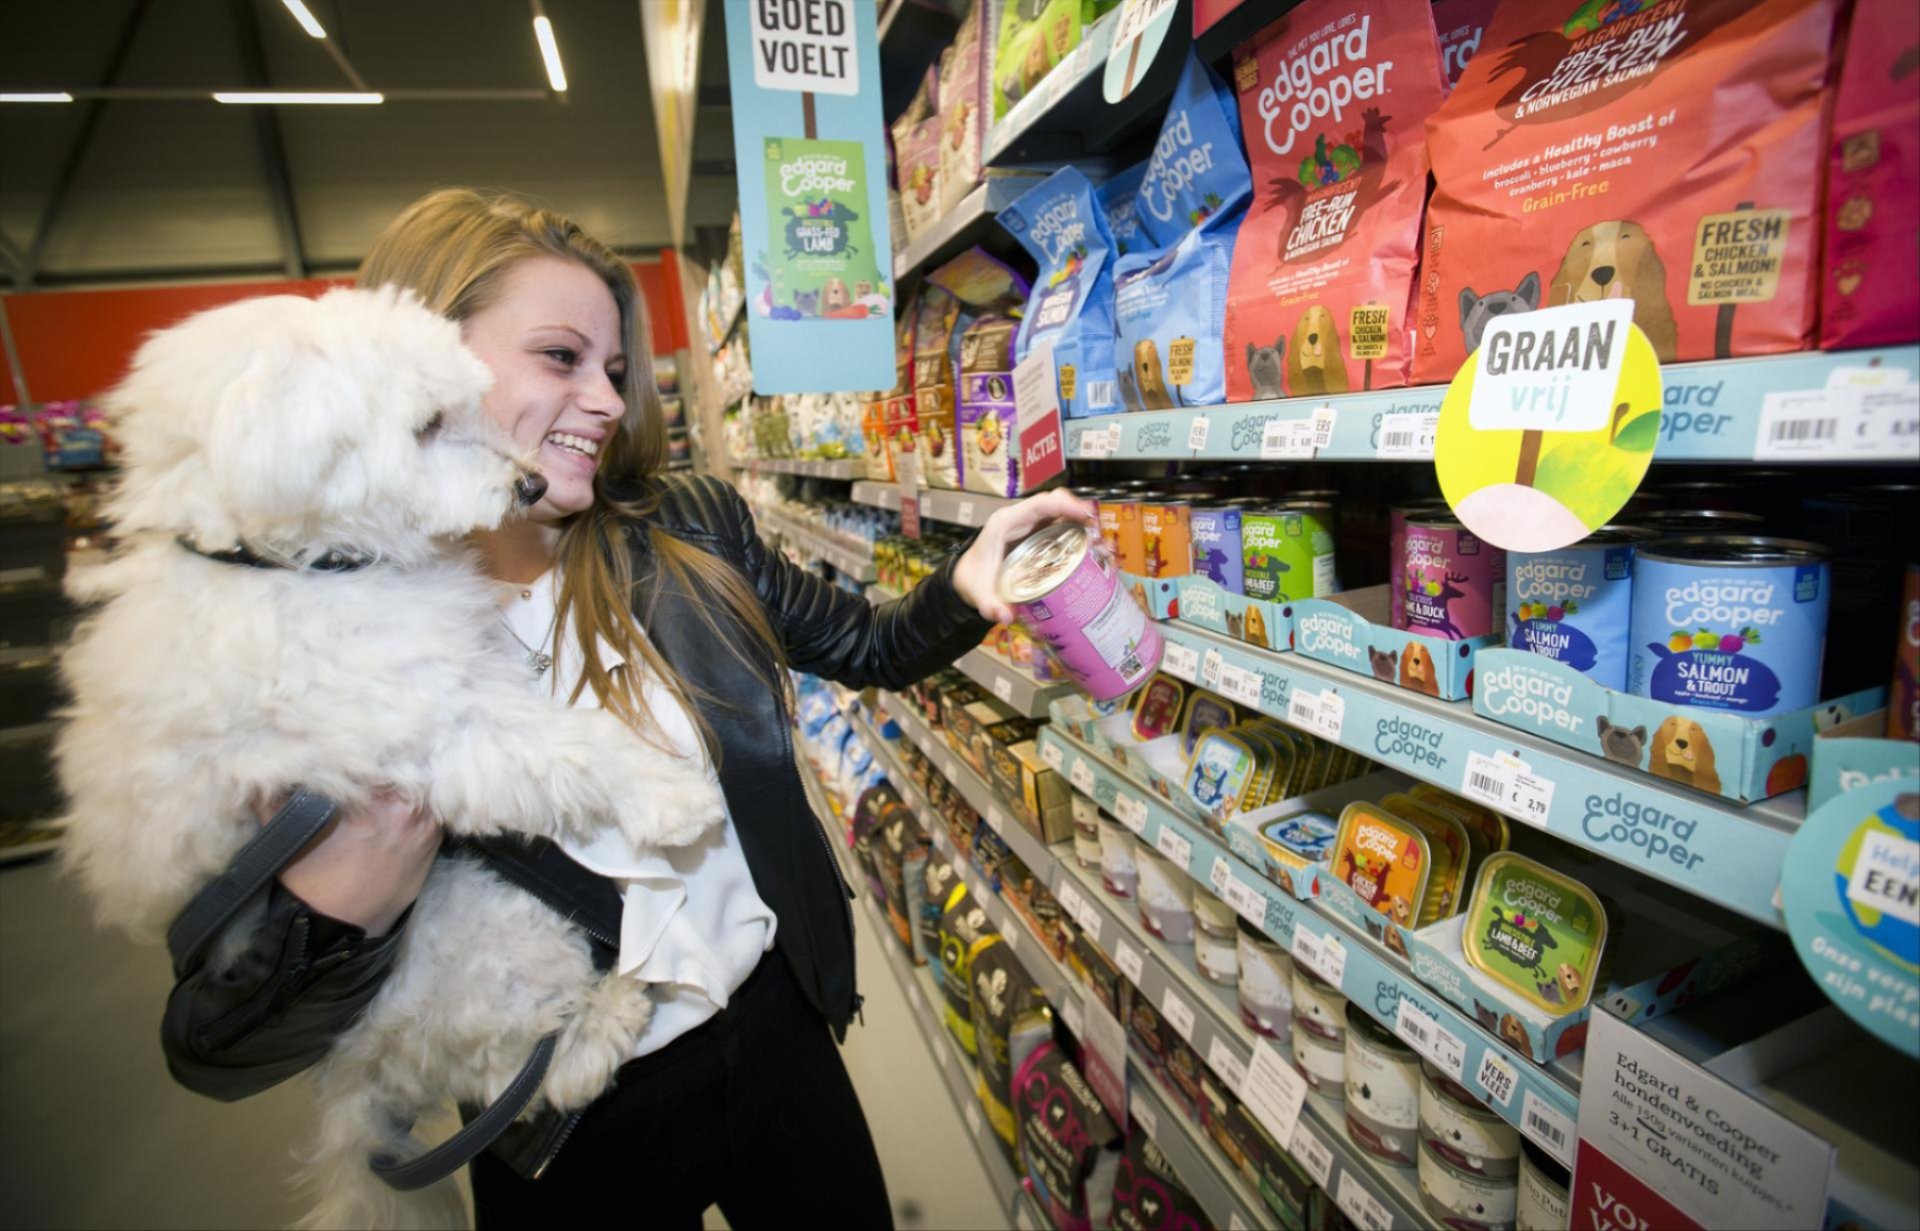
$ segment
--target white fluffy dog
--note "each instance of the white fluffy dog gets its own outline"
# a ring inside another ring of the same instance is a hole
[[[398,291],[336,290],[319,299],[262,297],[206,312],[148,340],[110,404],[124,444],[125,476],[109,510],[122,544],[108,562],[72,576],[75,597],[104,604],[83,623],[63,663],[74,698],[56,753],[70,805],[68,850],[104,921],[153,935],[259,830],[254,807],[301,783],[351,808],[387,785],[459,834],[588,835],[613,824],[637,844],[683,845],[721,818],[724,804],[703,766],[657,753],[608,713],[566,707],[530,688],[525,660],[499,621],[492,590],[461,536],[497,524],[544,484],[480,408],[491,375],[449,322]],[[451,1182],[412,1196],[391,1192],[367,1170],[372,1151],[411,1156],[413,1119],[454,1099],[486,1104],[503,1090],[544,1034],[564,1032],[541,1093],[562,1110],[585,1105],[629,1056],[650,1012],[643,985],[622,975],[597,976],[585,941],[554,912],[469,859],[442,857],[412,914],[393,971],[369,1009],[316,1070],[320,1138],[305,1176],[318,1201],[313,1226],[459,1223],[465,1217]],[[240,547],[285,567],[260,567],[208,558]],[[330,556],[363,564],[344,572],[307,567]]]

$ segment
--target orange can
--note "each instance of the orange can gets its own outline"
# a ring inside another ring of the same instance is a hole
[[[1140,519],[1145,559],[1145,575],[1154,578],[1167,578],[1189,574],[1191,570],[1190,504],[1180,499],[1140,503]]]
[[[1141,519],[1142,507],[1140,501],[1122,496],[1100,502],[1099,506],[1103,540],[1107,541],[1120,571],[1139,577],[1146,576],[1147,562],[1145,540]],[[1112,527],[1111,537],[1108,532],[1109,523]]]

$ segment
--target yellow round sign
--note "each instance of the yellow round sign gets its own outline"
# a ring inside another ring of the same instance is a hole
[[[1658,439],[1663,388],[1658,360],[1645,333],[1632,324],[1604,339],[1586,322],[1556,328],[1548,322],[1565,309],[1548,308],[1508,320],[1533,332],[1492,334],[1482,344],[1499,348],[1490,358],[1475,350],[1451,383],[1442,404],[1436,442],[1436,469],[1445,500],[1460,520],[1480,538],[1510,551],[1555,551],[1580,540],[1611,520],[1634,494],[1645,475]],[[1616,335],[1626,343],[1617,358],[1607,353]]]

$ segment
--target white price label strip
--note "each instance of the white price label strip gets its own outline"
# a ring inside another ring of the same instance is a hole
[[[1462,780],[1461,795],[1489,805],[1502,813],[1543,829],[1547,827],[1556,784],[1531,770],[1525,763],[1511,754],[1501,753],[1491,757],[1471,751],[1467,757]]]
[[[1394,1032],[1416,1051],[1433,1062],[1457,1082],[1462,1079],[1465,1060],[1465,1045],[1462,1039],[1446,1029],[1409,999],[1403,998],[1399,1002]]]
[[[1390,1231],[1391,1221],[1387,1209],[1363,1187],[1364,1183],[1355,1171],[1343,1171],[1336,1195],[1336,1203],[1352,1222],[1366,1231]]]
[[[1336,988],[1342,986],[1346,956],[1345,945],[1331,933],[1321,937],[1312,932],[1304,922],[1296,922],[1291,948],[1293,956],[1321,978]]]
[[[1306,1079],[1264,1037],[1255,1040],[1251,1062],[1242,1085],[1241,1098],[1276,1142],[1294,1140],[1307,1090]]]
[[[1017,954],[1019,950],[1018,940],[1018,929],[1016,925],[1000,929],[1002,937],[1010,952]]]
[[[1573,1166],[1575,1133],[1573,1121],[1566,1115],[1550,1105],[1531,1090],[1523,1093],[1520,1126],[1522,1133],[1568,1167]]]
[[[1376,456],[1382,459],[1433,460],[1439,413],[1435,412],[1399,412],[1384,414],[1381,418]]]
[[[1091,796],[1095,789],[1095,780],[1092,770],[1084,760],[1075,759],[1069,775],[1072,786],[1081,793]]]
[[[1210,431],[1210,421],[1206,415],[1197,415],[1191,420],[1188,438],[1188,447],[1195,452],[1203,451],[1206,447]]]
[[[1228,881],[1223,897],[1242,917],[1257,927],[1264,929],[1267,910],[1267,899],[1264,892],[1236,878]]]
[[[1482,1062],[1477,1074],[1479,1087],[1485,1091],[1490,1101],[1504,1107],[1511,1105],[1517,1082],[1514,1069],[1496,1052],[1489,1048],[1483,1055]]]
[[[963,526],[974,526],[975,512],[975,502],[971,500],[962,500],[958,502],[956,513],[956,521]]]
[[[1163,1016],[1173,1025],[1183,1039],[1191,1040],[1196,1021],[1194,1010],[1170,985],[1163,993],[1161,1004]]]
[[[1143,962],[1141,954],[1123,941],[1116,943],[1114,954],[1115,964],[1129,980],[1137,985],[1142,978]]]
[[[1064,756],[1059,746],[1052,743],[1047,743],[1042,746],[1041,753],[1043,761],[1055,772],[1064,772]]]
[[[1209,649],[1202,657],[1199,684],[1211,690],[1218,691],[1220,683],[1221,671],[1224,664],[1222,657],[1217,651]]]
[[[1078,1039],[1084,1034],[1085,1021],[1079,995],[1077,990],[1064,998],[1061,1007],[1061,1016],[1071,1033]]]
[[[1264,460],[1309,459],[1313,456],[1314,425],[1311,419],[1293,420],[1272,419],[1264,425],[1259,456]]]
[[[943,776],[951,783],[957,783],[959,776],[958,765],[952,757],[946,755],[942,762],[942,768]]]
[[[996,806],[989,809],[988,820],[990,828],[1004,837],[1011,829],[1011,821],[1005,812]]]
[[[1219,690],[1228,697],[1248,706],[1257,707],[1262,696],[1262,683],[1260,673],[1224,663],[1219,672]]]
[[[1318,1186],[1324,1190],[1329,1186],[1332,1174],[1333,1156],[1330,1148],[1307,1123],[1300,1123],[1292,1140],[1291,1154]]]
[[[1055,891],[1056,899],[1066,913],[1077,921],[1084,905],[1083,899],[1077,888],[1063,878],[1061,883]]]
[[[1314,410],[1311,418],[1313,438],[1313,448],[1317,451],[1331,446],[1336,420],[1335,410],[1329,405],[1322,405]]]
[[[1168,641],[1164,647],[1162,659],[1162,669],[1190,683],[1197,682],[1199,666],[1199,654],[1191,648]]]
[[[1137,835],[1145,830],[1147,818],[1147,805],[1139,799],[1123,792],[1117,792],[1113,810],[1115,816],[1125,825]]]
[[[1189,867],[1192,851],[1192,844],[1186,837],[1163,825],[1156,838],[1155,846],[1164,856],[1184,871]]]
[[[993,692],[1002,702],[1011,705],[1013,701],[1014,687],[1013,680],[1009,676],[1000,675],[995,678],[993,686]]]
[[[1110,438],[1103,427],[1081,428],[1077,435],[1078,444],[1076,454],[1083,459],[1096,460],[1106,459],[1111,455]]]
[[[1209,1045],[1206,1064],[1227,1084],[1228,1089],[1237,1095],[1245,1082],[1246,1064],[1236,1055],[1224,1036],[1216,1034]]]
[[[975,1137],[983,1136],[983,1124],[978,1108],[974,1104],[970,1103],[965,1106],[965,1117],[970,1131]]]
[[[1227,886],[1232,880],[1230,867],[1223,856],[1215,856],[1209,871],[1209,881],[1215,892],[1216,896],[1224,897],[1227,891]]]
[[[1138,1122],[1150,1138],[1158,1139],[1159,1135],[1158,1129],[1157,1116],[1151,1107],[1144,1098],[1136,1096],[1129,1101],[1129,1110],[1132,1118]]]

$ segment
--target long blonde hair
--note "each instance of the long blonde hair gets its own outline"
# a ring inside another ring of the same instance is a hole
[[[607,246],[587,234],[572,220],[516,196],[450,187],[430,193],[407,208],[381,233],[358,270],[357,281],[364,286],[396,284],[417,292],[426,304],[455,321],[463,321],[495,300],[507,270],[521,260],[545,255],[577,260],[603,279],[617,304],[628,375],[623,392],[626,409],[615,432],[600,450],[592,506],[561,521],[556,558],[561,574],[554,642],[569,623],[584,659],[572,702],[590,686],[602,707],[627,721],[642,737],[660,743],[660,728],[632,671],[610,670],[599,651],[603,640],[626,662],[639,662],[685,703],[711,755],[717,759],[719,747],[692,700],[724,703],[682,680],[655,650],[635,619],[635,597],[644,620],[664,585],[684,592],[714,638],[780,692],[784,683],[783,654],[765,610],[741,574],[725,562],[641,520],[660,503],[658,486],[642,482],[660,473],[666,457],[663,417],[655,385],[645,310],[631,268]],[[653,587],[637,597],[627,536],[647,532],[657,570]]]

